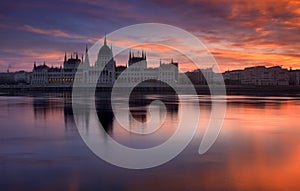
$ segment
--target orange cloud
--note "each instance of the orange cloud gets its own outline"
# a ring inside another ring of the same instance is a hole
[[[167,53],[172,51],[172,49],[168,47],[156,44],[143,44],[145,45],[141,45],[134,48],[142,49],[150,51],[158,51],[160,53]]]
[[[145,22],[149,21],[153,22],[159,17],[160,21],[166,23],[175,25],[184,28],[198,36],[213,53],[219,63],[222,67],[227,69],[242,68],[246,66],[260,65],[264,64],[269,65],[282,65],[285,67],[293,66],[295,68],[300,68],[299,55],[299,36],[296,31],[300,31],[300,4],[299,0],[251,0],[247,1],[241,0],[234,0],[230,1],[224,0],[188,0],[179,5],[170,0],[165,0],[154,2],[150,6],[157,6],[164,11],[161,13],[159,9],[156,14],[151,14],[140,11],[135,4],[130,4],[117,0],[108,3],[104,2],[92,2],[85,0],[76,0],[83,5],[88,4],[92,6],[104,8],[115,15],[110,15],[117,20],[129,20],[134,19],[134,24],[138,21]],[[147,51],[148,59],[167,58],[173,58],[183,65],[184,70],[194,69],[185,59],[173,53],[173,51],[167,47],[151,44],[136,46],[132,48]],[[64,29],[46,29],[27,25],[17,28],[24,31],[57,37],[87,40],[88,37],[79,34],[69,33]],[[49,53],[45,49],[45,54],[37,54],[32,53],[32,60],[42,59],[52,63],[57,62],[57,64],[61,64],[61,53]],[[138,43],[124,39],[113,40],[108,38],[108,43],[110,39],[113,43],[113,47],[129,47]],[[81,7],[75,10],[91,16],[99,16],[97,9],[85,9]],[[181,46],[176,46],[179,50],[188,48]],[[7,23],[3,23],[3,27],[8,28]],[[202,51],[199,51],[195,54],[200,55]],[[127,58],[120,63],[124,64]],[[179,41],[184,39],[172,39]],[[186,11],[182,15],[182,10]],[[94,37],[89,39],[96,40]]]
[[[265,64],[263,65],[269,66],[276,65],[280,65],[286,68],[292,67],[296,68],[300,68],[300,55],[273,53],[248,52],[244,51],[227,50],[212,48],[210,50],[216,58],[223,71],[227,69],[228,67],[237,69],[238,68],[244,68],[247,64],[250,65],[258,65],[258,63]],[[227,61],[225,65],[224,63],[225,59]],[[227,60],[231,60],[230,64]]]
[[[21,29],[26,31],[35,33],[40,34],[48,35],[58,37],[70,38],[77,39],[87,39],[87,37],[80,35],[68,33],[65,32],[57,29],[45,30],[47,29],[42,29],[30,26],[31,25],[24,25]]]

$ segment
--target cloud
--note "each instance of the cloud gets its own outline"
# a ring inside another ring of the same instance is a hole
[[[56,37],[70,38],[75,39],[87,39],[87,37],[86,36],[74,34],[65,32],[61,30],[57,29],[43,29],[35,27],[33,27],[29,25],[25,25],[21,27],[20,28],[20,29],[26,31],[39,34],[48,35]]]
[[[93,36],[100,37],[123,26],[144,22],[159,22],[180,27],[194,34],[211,50],[223,66],[229,66],[233,68],[259,64],[293,66],[300,69],[299,55],[300,47],[300,2],[296,0],[245,0],[165,0],[143,1],[127,0],[98,1],[78,0],[72,1],[72,7],[64,0],[58,0],[35,3],[37,2],[26,3],[1,3],[0,9],[2,13],[3,21],[0,25],[0,34],[3,40],[0,49],[13,49],[20,51],[31,48],[33,52],[44,53],[56,51],[76,50],[87,41],[91,43],[97,39]],[[168,52],[158,47],[147,47],[143,49],[154,49],[163,55],[159,57],[167,57]],[[127,44],[126,39],[122,39],[116,46]],[[5,55],[2,60],[18,60]],[[49,62],[55,62],[55,58],[49,57]],[[22,31],[31,32],[25,35]]]
[[[229,69],[227,68],[237,69],[241,69],[247,66],[261,65],[270,66],[279,65],[287,67],[285,68],[293,67],[297,67],[300,62],[300,55],[298,54],[289,54],[269,53],[253,52],[237,51],[233,50],[215,49],[210,49],[210,50],[215,57],[220,66],[223,71]]]

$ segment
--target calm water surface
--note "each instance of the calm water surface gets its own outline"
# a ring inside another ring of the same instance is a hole
[[[273,97],[227,96],[227,110],[223,127],[217,141],[209,151],[202,156],[197,153],[200,142],[210,116],[211,104],[209,97],[205,96],[199,96],[201,109],[199,131],[187,148],[178,156],[167,164],[147,170],[129,170],[116,167],[101,160],[90,151],[81,138],[78,132],[73,118],[71,100],[68,95],[57,95],[31,96],[0,96],[0,190],[114,190],[230,190],[300,190],[300,100],[295,97]],[[120,143],[136,148],[145,148],[152,147],[161,143],[168,139],[176,129],[180,114],[180,104],[175,96],[148,95],[132,99],[131,110],[133,117],[139,121],[148,121],[147,105],[154,99],[162,99],[166,104],[167,112],[165,120],[161,128],[149,136],[139,136],[126,131],[116,121],[105,96],[97,99],[97,109],[98,115],[107,133]],[[197,112],[192,105],[188,112]]]

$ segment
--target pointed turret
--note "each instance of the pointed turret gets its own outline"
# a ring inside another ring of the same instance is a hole
[[[86,70],[90,65],[89,64],[88,48],[87,43],[86,45],[85,56],[84,55],[83,65]]]
[[[106,35],[105,34],[104,41],[104,45],[107,45]]]
[[[64,62],[68,61],[67,60],[67,55],[65,51]]]

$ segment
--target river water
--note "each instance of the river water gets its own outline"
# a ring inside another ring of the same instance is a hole
[[[209,151],[202,155],[198,155],[198,149],[211,113],[211,102],[209,96],[198,96],[201,110],[198,131],[191,142],[182,153],[169,162],[157,167],[141,170],[131,170],[117,167],[106,162],[96,156],[86,145],[79,134],[74,119],[72,109],[72,101],[69,95],[61,94],[42,94],[40,95],[8,96],[4,95],[0,96],[0,190],[100,190],[219,190],[300,190],[300,99],[294,97],[227,96],[227,107],[223,125],[220,133],[216,141]],[[96,100],[97,114],[107,135],[124,145],[134,148],[141,149],[152,147],[160,144],[167,140],[175,131],[181,115],[181,104],[175,96],[147,94],[141,97],[133,97],[131,101],[132,127],[136,121],[145,122],[149,119],[148,105],[152,100],[159,99],[165,101],[167,110],[162,127],[153,134],[148,136],[131,133],[127,131],[116,121],[109,102],[105,97],[101,97]],[[200,111],[191,106],[186,113],[195,113]],[[155,112],[162,112],[158,108]]]

